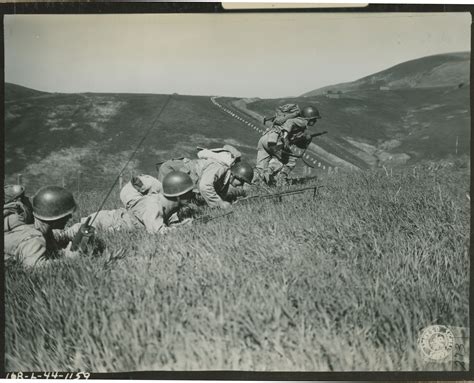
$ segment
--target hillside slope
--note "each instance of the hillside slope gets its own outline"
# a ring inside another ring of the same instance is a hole
[[[434,55],[412,60],[399,64],[377,73],[367,76],[355,81],[333,85],[317,89],[303,94],[304,97],[314,96],[324,94],[329,92],[331,93],[367,90],[377,90],[383,87],[391,89],[403,89],[443,87],[459,87],[468,86],[470,81],[469,77],[470,71],[470,52],[457,52],[455,53]]]
[[[316,138],[308,153],[327,167],[356,167],[364,169],[380,166],[394,166],[470,155],[469,53],[454,53],[427,57],[400,64],[386,70],[350,83],[336,85],[309,92],[300,97],[280,99],[249,99],[221,98],[228,108],[241,112],[261,124],[261,117],[274,114],[276,107],[284,103],[295,102],[301,106],[316,105],[323,117],[311,131],[328,130],[328,135]],[[12,84],[5,85],[5,172],[7,181],[13,180],[16,173],[24,174],[23,182],[50,183],[62,182],[67,186],[88,182],[92,186],[110,181],[115,177],[151,124],[168,96],[148,94],[65,94],[40,92]],[[235,145],[250,162],[254,162],[259,134],[235,118],[219,109],[205,96],[185,96],[174,94],[159,122],[138,152],[126,173],[139,172],[154,174],[156,163],[173,157],[196,156],[196,146],[218,147],[226,143]],[[301,174],[302,164],[300,160],[296,173]],[[87,175],[79,180],[80,174]]]
[[[18,85],[14,84],[6,84],[5,89],[5,101],[8,102],[17,101],[22,100],[28,98],[41,96],[48,95],[48,93],[32,89]]]
[[[378,73],[350,83],[340,84],[315,90],[295,98],[261,100],[248,104],[248,108],[262,115],[272,115],[277,106],[285,103],[294,102],[301,106],[314,105],[320,110],[322,118],[315,127],[329,131],[328,135],[318,140],[317,144],[324,149],[361,167],[361,162],[370,167],[385,165],[391,166],[415,163],[419,161],[444,159],[451,156],[470,155],[469,53],[450,54],[433,56],[407,62]]]
[[[144,94],[51,94],[46,97],[16,101],[6,104],[5,133],[5,172],[7,176],[22,172],[25,179],[40,179],[44,182],[57,182],[65,176],[66,182],[77,179],[76,173],[81,172],[89,178],[96,177],[109,180],[117,174],[152,123],[168,96]],[[235,145],[249,161],[254,161],[257,136],[243,129],[240,123],[216,108],[210,101],[209,97],[173,95],[161,118],[143,144],[130,167],[131,171],[155,174],[155,163],[171,158],[196,155],[196,146],[218,147],[226,143]]]

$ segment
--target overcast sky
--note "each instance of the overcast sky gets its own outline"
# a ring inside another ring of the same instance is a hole
[[[5,15],[5,81],[44,91],[59,92],[102,92],[169,93],[275,98],[298,95],[323,86],[354,80],[411,59],[439,53],[470,50],[470,15],[466,13],[418,14],[288,14],[251,14],[138,15]]]

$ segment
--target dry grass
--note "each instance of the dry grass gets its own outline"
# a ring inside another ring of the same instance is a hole
[[[284,370],[288,371],[419,370],[424,366],[416,354],[416,339],[421,329],[433,323],[468,327],[469,252],[469,202],[464,194],[469,188],[469,175],[441,169],[435,172],[394,172],[390,178],[383,172],[363,172],[324,178],[317,182],[325,185],[316,199],[307,194],[288,197],[282,202],[270,201],[236,205],[232,216],[182,229],[163,237],[137,232],[105,235],[107,249],[103,255],[52,263],[49,267],[28,272],[18,267],[6,271],[6,370],[68,371],[77,370],[100,372],[146,370]],[[89,193],[79,196],[85,214],[97,206],[101,195]]]

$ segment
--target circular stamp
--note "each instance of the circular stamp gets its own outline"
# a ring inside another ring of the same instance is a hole
[[[428,359],[436,361],[441,361],[451,354],[454,343],[454,335],[450,329],[446,326],[440,325],[432,325],[423,329],[418,339],[418,346],[420,349],[423,356]]]

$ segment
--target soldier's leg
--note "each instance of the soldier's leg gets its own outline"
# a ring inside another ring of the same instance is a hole
[[[271,159],[271,155],[268,152],[265,147],[266,147],[267,135],[263,135],[260,139],[257,146],[257,157],[256,164],[255,181],[263,181],[268,183],[270,175],[269,163]]]
[[[127,221],[122,219],[122,214],[127,211],[124,209],[118,209],[114,210],[105,210],[99,211],[96,218],[92,224],[96,229],[103,230],[118,230],[130,228]],[[89,216],[81,219],[81,223],[85,223],[89,217],[93,218],[96,214],[94,213]]]
[[[269,167],[271,171],[271,175],[272,183],[276,182],[275,181],[275,179],[283,167],[284,165],[281,161],[274,157],[270,161]]]
[[[296,157],[290,156],[289,157],[287,162],[284,166],[282,170],[282,172],[288,176],[292,172],[296,165],[297,159]],[[293,149],[291,152],[294,153]]]
[[[272,160],[276,159],[275,155],[271,153],[273,152],[268,148],[273,147],[274,149],[278,149],[277,144],[278,146],[279,137],[278,133],[274,132],[270,132],[261,137],[257,149],[257,172],[259,172],[264,180],[267,184],[271,184],[273,181],[272,175],[274,170],[270,165]]]
[[[276,180],[278,185],[284,185],[288,184],[289,175],[296,165],[296,157],[291,156],[285,153],[282,157],[282,165],[283,165],[279,171],[277,177],[276,175]],[[291,150],[290,153],[294,153]]]

